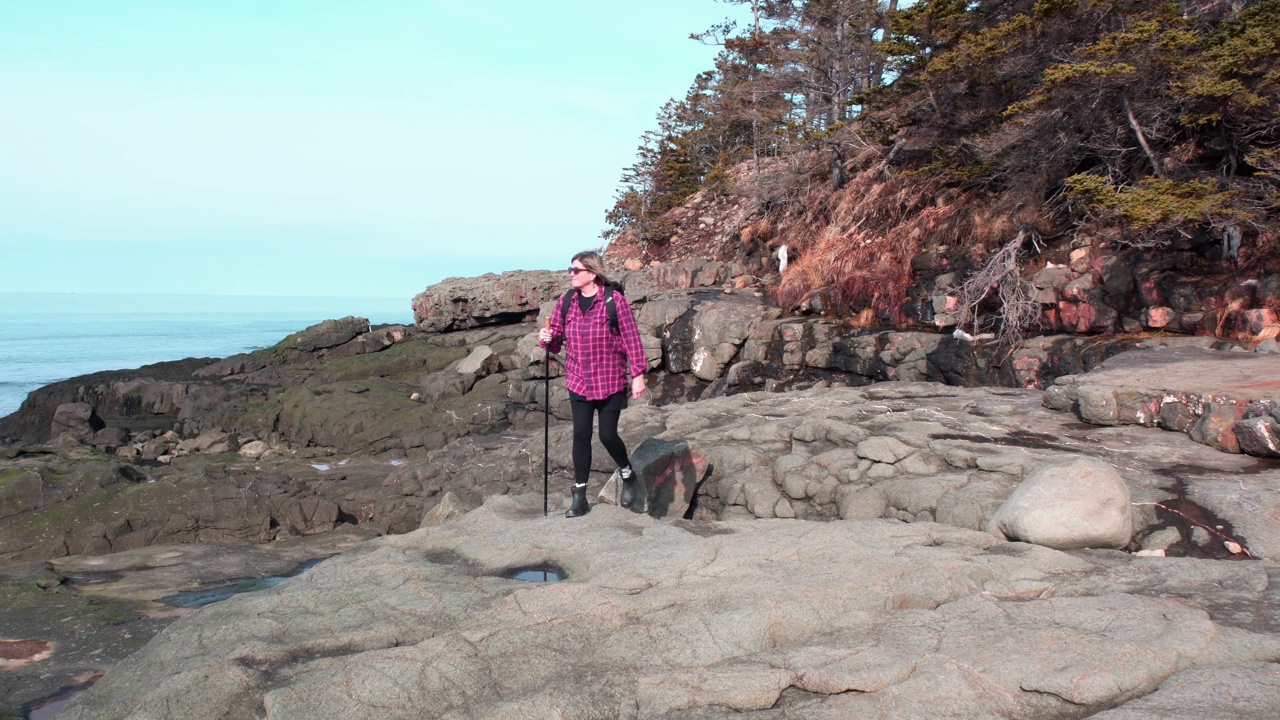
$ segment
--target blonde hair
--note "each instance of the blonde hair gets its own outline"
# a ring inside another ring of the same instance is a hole
[[[578,253],[572,257],[571,262],[579,262],[585,268],[596,276],[595,282],[599,285],[614,285],[614,282],[606,273],[603,260],[600,254],[595,251],[584,251]]]

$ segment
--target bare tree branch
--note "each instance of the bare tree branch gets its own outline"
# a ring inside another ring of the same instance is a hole
[[[997,342],[1012,349],[1018,346],[1028,331],[1038,326],[1041,321],[1041,306],[1035,299],[1036,290],[1033,284],[1021,277],[1019,261],[1022,246],[1028,235],[1024,229],[1019,231],[1016,237],[988,259],[986,264],[962,283],[955,292],[960,302],[959,325],[972,325],[972,334],[977,335],[981,329],[979,310],[984,301],[994,292],[999,306],[999,316],[986,322],[988,326],[995,326]]]
[[[1124,96],[1123,100],[1129,123],[1138,139],[1139,143],[1146,154],[1151,163],[1153,170],[1157,177],[1164,178],[1165,174],[1159,162],[1147,141],[1142,129],[1135,116],[1127,96]]]

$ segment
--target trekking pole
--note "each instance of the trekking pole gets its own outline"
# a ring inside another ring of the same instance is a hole
[[[550,352],[548,343],[545,356],[544,389],[544,517],[549,517],[549,428],[550,406],[549,390],[550,372]],[[550,315],[546,318],[546,329],[551,330],[552,319]]]

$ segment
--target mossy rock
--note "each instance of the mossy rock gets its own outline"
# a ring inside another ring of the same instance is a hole
[[[186,431],[192,435],[211,429],[265,436],[274,430],[282,408],[281,399],[282,389],[274,387],[248,386],[237,390],[233,385],[231,392],[222,402],[212,404],[205,410],[184,410],[183,417],[187,422]]]
[[[425,404],[409,399],[416,388],[389,380],[376,378],[362,381],[349,381],[308,388],[289,388],[285,390],[279,428],[294,444],[331,447],[340,453],[380,453],[390,451],[423,451],[436,449],[459,437],[504,422],[506,417],[506,385],[491,385],[458,398]]]
[[[279,428],[295,444],[333,447],[340,453],[377,453],[394,450],[432,449],[467,433],[466,423],[441,415],[434,407],[410,400],[413,387],[381,379],[348,381],[310,388],[289,388],[285,390]]]
[[[17,468],[0,468],[0,493],[12,481],[31,472],[30,470]]]
[[[0,720],[23,717],[23,706],[51,697],[63,689],[78,684],[84,675],[101,671],[138,650],[173,619],[143,619],[140,604],[130,601],[88,596],[58,585],[42,590],[38,582],[61,579],[42,564],[31,563],[3,568],[0,573],[0,637],[37,639],[50,642],[56,647],[53,656],[48,659],[4,673],[3,690],[0,694]]]
[[[29,469],[9,469],[0,471],[0,518],[7,517],[39,508],[43,501],[43,480],[37,471]]]
[[[56,457],[38,468],[7,468],[0,471],[0,519],[22,513],[34,511],[66,500],[86,492],[123,483],[130,484],[138,480],[139,474],[129,463],[96,452],[71,458]]]
[[[264,542],[271,539],[272,487],[265,487],[261,493],[235,478],[217,479],[190,473],[178,482],[164,480],[100,488],[34,511],[0,519],[0,560],[43,560],[73,554],[100,554],[167,542],[234,541]]]
[[[317,362],[308,364],[317,367],[316,380],[326,383],[373,378],[387,378],[412,381],[424,374],[439,371],[468,354],[466,348],[441,346],[427,339],[405,341],[380,352]]]

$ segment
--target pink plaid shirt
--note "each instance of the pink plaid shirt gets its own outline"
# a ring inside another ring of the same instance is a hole
[[[570,300],[567,320],[560,315],[564,305],[563,296],[557,300],[552,316],[552,338],[549,344],[539,344],[553,354],[558,354],[563,344],[567,342],[565,366],[567,389],[590,400],[598,400],[628,389],[630,379],[644,374],[647,362],[634,316],[628,302],[619,291],[612,293],[617,313],[620,334],[615,335],[610,326],[602,288],[595,297],[587,314],[583,316],[576,296]]]

